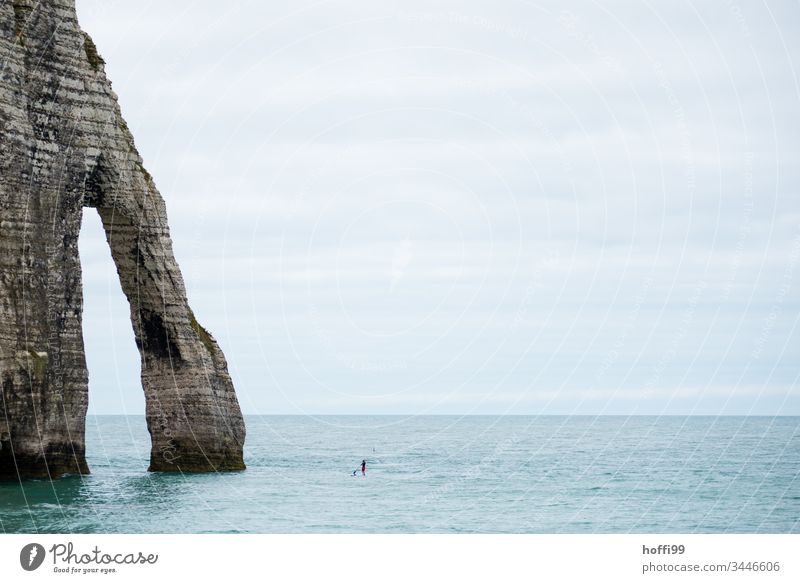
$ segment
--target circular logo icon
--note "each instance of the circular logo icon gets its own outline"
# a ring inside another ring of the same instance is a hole
[[[44,547],[37,543],[30,543],[23,547],[20,553],[20,563],[23,569],[27,571],[33,571],[40,567],[44,560],[46,555]]]

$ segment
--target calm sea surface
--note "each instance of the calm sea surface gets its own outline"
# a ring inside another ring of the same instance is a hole
[[[58,480],[0,484],[0,532],[122,533],[453,532],[607,533],[612,532],[798,532],[800,526],[800,417],[535,417],[253,416],[247,417],[246,472],[218,474],[170,475],[148,473],[149,439],[143,416],[99,416],[88,418],[87,448],[92,475]],[[367,478],[351,476],[363,457],[367,459]]]

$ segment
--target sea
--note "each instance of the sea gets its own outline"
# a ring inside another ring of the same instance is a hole
[[[148,473],[149,437],[143,416],[90,416],[87,421],[87,456],[92,474],[59,479],[0,483],[0,532],[11,533],[794,533],[800,529],[800,417],[598,416],[247,416],[246,471],[203,474]],[[366,460],[366,476],[360,474],[361,459]]]

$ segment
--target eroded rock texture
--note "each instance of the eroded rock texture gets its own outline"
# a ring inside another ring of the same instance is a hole
[[[0,387],[0,478],[55,477],[68,473],[87,473],[84,436],[88,381],[81,328],[82,290],[77,241],[84,207],[94,207],[100,215],[125,294],[129,300],[134,333],[140,352],[147,421],[152,440],[150,470],[208,471],[244,468],[242,453],[245,427],[223,354],[213,337],[197,322],[187,302],[184,283],[172,251],[164,202],[143,164],[104,71],[104,63],[89,36],[79,29],[73,0],[0,0]]]

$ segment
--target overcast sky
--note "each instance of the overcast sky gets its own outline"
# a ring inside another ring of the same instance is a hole
[[[577,3],[516,1],[382,2],[77,0],[80,24],[94,37],[136,143],[167,204],[174,245],[195,314],[222,344],[245,413],[498,413],[799,414],[800,314],[800,92],[798,82],[800,7],[797,2],[648,2]],[[87,208],[80,245],[84,271],[85,323],[92,412],[143,414],[144,405],[128,312],[95,211]]]

